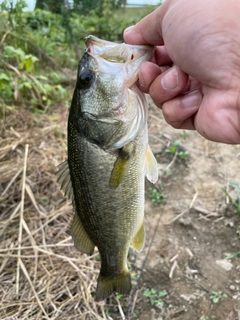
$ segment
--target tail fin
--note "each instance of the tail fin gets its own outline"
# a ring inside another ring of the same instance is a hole
[[[130,275],[128,271],[124,271],[124,272],[120,274],[113,277],[108,277],[99,275],[97,287],[96,296],[95,300],[98,301],[106,299],[109,296],[114,292],[117,292],[121,294],[129,294],[131,290],[131,279]]]

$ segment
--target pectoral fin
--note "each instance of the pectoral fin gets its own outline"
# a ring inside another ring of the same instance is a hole
[[[124,176],[128,170],[129,167],[134,154],[134,149],[135,151],[134,144],[130,142],[122,148],[119,152],[119,154],[116,160],[111,174],[110,181],[110,187],[114,188],[114,189],[118,187],[122,181]]]
[[[134,248],[137,252],[141,252],[142,248],[143,249],[145,241],[145,234],[144,221],[143,221],[138,231],[132,240],[132,244]]]
[[[149,145],[148,144],[145,154],[145,174],[148,180],[153,183],[157,183],[156,182],[158,178],[158,167],[157,162],[155,158]]]
[[[89,237],[84,228],[77,213],[75,213],[72,226],[71,229],[71,233],[74,243],[75,247],[80,251],[87,254],[92,255],[95,246],[94,244]]]

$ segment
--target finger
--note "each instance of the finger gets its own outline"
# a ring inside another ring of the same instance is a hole
[[[154,54],[151,61],[159,65],[159,66],[170,65],[172,64],[172,61],[168,55],[166,51],[165,46],[157,46],[154,52]]]
[[[180,129],[195,129],[194,118],[195,114],[198,112],[202,99],[202,94],[198,89],[196,91],[179,96],[169,101],[163,102],[162,108],[163,114],[166,122],[175,128]]]
[[[151,84],[154,80],[156,78],[162,73],[166,70],[167,67],[160,67],[154,63],[150,62],[144,62],[141,66],[141,67],[139,71],[139,85],[141,90],[146,93],[149,93],[149,88]]]
[[[240,117],[239,108],[237,105],[239,97],[239,92],[234,90],[221,90],[209,88],[204,88],[203,91],[204,94],[202,102],[198,112],[197,113],[194,118],[194,125],[197,131],[204,137],[208,139],[213,141],[226,143],[231,144],[240,144]]]
[[[187,86],[188,82],[188,75],[176,66],[172,67],[165,72],[161,74],[152,81],[149,85],[149,79],[141,77],[141,81],[146,81],[146,89],[148,84],[149,86],[148,89],[150,95],[157,106],[161,108],[162,103],[172,99],[179,95]]]
[[[138,22],[135,26],[132,26],[128,28],[124,31],[124,39],[126,43],[133,44],[138,44],[138,45],[142,44],[159,45],[163,45],[163,41],[162,36],[161,29],[162,11],[163,13],[162,7],[164,7],[164,5],[162,5],[159,7],[151,13]]]

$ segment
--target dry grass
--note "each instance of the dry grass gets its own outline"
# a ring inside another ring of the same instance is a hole
[[[55,173],[58,164],[66,159],[66,128],[67,110],[61,109],[50,116],[42,115],[36,116],[23,110],[11,112],[2,122],[4,126],[1,130],[0,149],[0,175],[1,179],[0,190],[0,237],[1,241],[0,250],[0,319],[107,319],[104,310],[104,303],[100,304],[95,303],[91,293],[95,291],[99,265],[96,253],[93,257],[89,257],[76,251],[69,233],[70,226],[72,219],[72,206],[63,196],[56,181]]]
[[[139,270],[133,262],[129,261],[132,274],[132,280],[134,287],[129,297],[122,297],[120,302],[117,295],[113,295],[105,301],[100,303],[95,303],[94,297],[100,264],[97,251],[92,257],[82,254],[75,249],[69,232],[73,218],[72,205],[63,195],[56,180],[57,165],[66,160],[66,130],[68,111],[65,107],[60,107],[52,113],[35,115],[23,109],[10,111],[0,122],[1,126],[0,132],[0,234],[0,319],[10,320],[19,319],[109,319],[131,319],[139,300],[139,292],[138,287],[151,244],[147,248],[142,266]],[[153,238],[148,240],[152,243],[155,232]]]

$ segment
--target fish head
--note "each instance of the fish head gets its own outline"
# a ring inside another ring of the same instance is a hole
[[[128,106],[127,99],[128,90],[138,79],[138,72],[141,64],[151,58],[154,48],[151,46],[144,46],[130,45],[123,43],[119,44],[99,39],[93,36],[89,36],[85,39],[86,45],[86,50],[79,66],[77,86],[81,92],[81,111],[100,116],[105,114],[112,116],[123,113]],[[89,103],[89,98],[91,102],[91,106]]]
[[[121,134],[126,136],[117,144],[112,142],[115,148],[119,148],[135,136],[143,126],[146,121],[146,117],[147,111],[141,110],[141,103],[143,108],[146,108],[144,94],[142,94],[135,83],[138,79],[138,74],[140,66],[143,62],[150,59],[155,48],[151,46],[130,45],[123,43],[116,43],[99,39],[93,36],[85,37],[86,49],[79,65],[76,88],[75,91],[75,97],[78,101],[78,111],[90,117],[105,123],[115,123],[121,121],[127,123],[132,122],[132,127],[135,127],[129,137],[129,130],[123,129]],[[137,116],[137,112],[140,115],[138,128],[136,128],[136,120],[132,121]],[[120,137],[114,137],[119,140]]]

